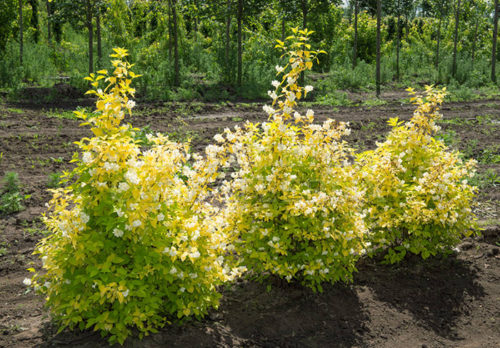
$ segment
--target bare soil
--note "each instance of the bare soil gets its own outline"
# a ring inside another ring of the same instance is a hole
[[[214,310],[202,321],[167,327],[141,341],[132,337],[125,342],[126,347],[489,347],[498,347],[500,340],[500,225],[499,214],[500,182],[500,165],[495,158],[500,155],[500,99],[474,102],[445,104],[443,130],[452,147],[459,149],[468,156],[480,159],[479,174],[484,176],[478,196],[477,214],[486,228],[482,237],[465,240],[454,255],[447,258],[434,257],[425,261],[410,256],[397,266],[383,266],[375,260],[362,259],[353,284],[326,286],[323,293],[315,293],[297,284],[286,284],[271,279],[272,287],[268,292],[265,285],[242,279],[224,290],[219,310]],[[25,209],[19,213],[0,217],[0,347],[98,347],[108,345],[97,333],[64,331],[59,334],[43,304],[44,299],[27,290],[22,282],[29,274],[26,269],[33,266],[40,267],[40,262],[32,253],[43,229],[40,218],[51,195],[47,192],[49,174],[71,169],[69,162],[76,148],[73,142],[91,134],[75,120],[53,117],[55,107],[59,112],[72,110],[78,105],[90,105],[89,100],[57,103],[0,104],[0,177],[9,171],[19,172],[23,193],[30,196],[24,203]],[[191,138],[194,149],[198,151],[211,142],[215,133],[246,121],[261,122],[267,119],[258,104],[172,104],[156,103],[138,107],[135,116],[129,121],[137,127],[150,126],[152,131],[167,132],[179,139]],[[412,105],[401,105],[396,97],[388,105],[379,107],[315,107],[317,119],[333,118],[351,123],[352,135],[347,139],[351,145],[361,150],[372,148],[381,140],[389,129],[385,121],[390,117],[410,118],[413,110]]]

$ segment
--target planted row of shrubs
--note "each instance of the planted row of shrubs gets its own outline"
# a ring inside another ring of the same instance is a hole
[[[46,296],[48,306],[62,327],[98,330],[112,342],[122,342],[136,328],[141,335],[153,332],[173,318],[200,317],[219,302],[218,286],[246,272],[261,279],[272,274],[289,281],[298,281],[320,292],[322,282],[351,281],[360,255],[383,252],[388,263],[398,262],[409,252],[425,257],[446,252],[475,227],[475,217],[470,211],[475,189],[466,182],[474,170],[474,161],[463,163],[457,152],[451,152],[433,136],[438,129],[435,123],[445,92],[428,87],[425,97],[415,96],[416,110],[411,120],[405,123],[391,119],[392,131],[375,150],[357,154],[342,138],[350,132],[346,123],[329,120],[320,125],[314,123],[314,113],[310,110],[304,115],[296,111],[298,104],[313,88],[297,84],[302,72],[311,68],[319,52],[312,51],[307,41],[309,32],[295,30],[293,35],[277,45],[284,53],[285,67],[276,66],[279,80],[273,82],[272,105],[264,107],[270,120],[260,125],[249,123],[215,136],[215,144],[207,146],[204,155],[191,154],[187,144],[172,142],[163,134],[147,135],[148,145],[143,147],[135,135],[139,130],[121,122],[134,106],[132,80],[137,77],[125,60],[126,50],[115,49],[112,75],[103,70],[89,77],[97,99],[97,110],[91,114],[76,112],[92,130],[94,137],[82,139],[73,160],[77,166],[69,175],[67,187],[54,190],[45,222],[52,233],[35,248],[43,262],[43,271],[34,274],[31,285]]]

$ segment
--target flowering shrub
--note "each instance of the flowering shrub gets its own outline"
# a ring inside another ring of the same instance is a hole
[[[233,180],[224,182],[221,190],[226,207],[224,212],[228,231],[234,232],[234,243],[241,263],[261,278],[270,273],[290,281],[295,277],[314,289],[322,290],[320,283],[351,280],[356,261],[363,249],[362,240],[366,231],[363,218],[359,212],[362,194],[357,187],[357,172],[346,162],[352,152],[340,138],[350,132],[345,123],[328,120],[321,125],[313,124],[314,113],[309,109],[304,116],[295,110],[298,101],[303,98],[312,90],[311,86],[302,87],[297,84],[300,73],[311,68],[319,52],[311,51],[307,41],[310,31],[294,29],[294,36],[289,37],[290,47],[279,41],[277,46],[285,51],[288,61],[285,67],[276,66],[278,74],[283,73],[281,81],[273,81],[274,91],[268,92],[274,103],[263,108],[269,115],[269,121],[261,126],[247,122],[243,129],[239,128],[216,135],[215,139],[220,145],[214,150],[220,153],[229,152],[231,160],[225,165],[236,163],[237,170],[231,174]]]
[[[218,163],[216,158],[196,156],[189,164],[188,145],[170,142],[167,137],[160,134],[147,136],[150,147],[143,150],[134,138],[136,129],[120,123],[135,105],[127,96],[135,94],[130,85],[135,76],[129,69],[131,65],[124,61],[126,50],[115,49],[114,72],[110,77],[105,70],[88,78],[96,90],[89,91],[98,97],[96,112],[90,115],[76,112],[91,128],[96,137],[83,139],[78,144],[82,152],[73,157],[78,166],[69,176],[72,182],[68,187],[54,190],[45,222],[52,233],[37,246],[36,251],[42,257],[44,273],[35,274],[31,283],[40,292],[46,295],[47,304],[63,327],[93,328],[110,337],[110,342],[123,342],[135,327],[143,336],[165,324],[169,316],[202,316],[209,307],[217,306],[219,297],[216,286],[235,277],[236,272],[225,265],[224,256],[227,238],[218,227],[221,223],[213,217],[218,210],[206,201],[208,193],[207,185],[216,179]],[[109,83],[104,90],[98,88],[101,80]]]
[[[366,191],[367,213],[368,224],[371,231],[370,237],[374,251],[387,249],[386,261],[393,263],[400,261],[408,252],[419,254],[424,258],[445,251],[456,244],[462,236],[469,236],[475,224],[475,216],[470,212],[475,189],[466,180],[474,174],[475,160],[464,163],[457,152],[450,152],[443,143],[432,136],[440,129],[435,122],[443,116],[438,111],[445,95],[445,89],[441,90],[426,86],[426,97],[416,96],[413,90],[409,89],[417,108],[411,120],[403,124],[396,117],[388,122],[393,128],[385,141],[377,145],[376,150],[362,153],[358,158],[358,170],[363,176],[362,183]]]

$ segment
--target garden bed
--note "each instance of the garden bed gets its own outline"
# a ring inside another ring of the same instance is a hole
[[[224,290],[220,307],[200,322],[192,321],[181,327],[174,324],[147,338],[141,343],[136,339],[128,339],[124,346],[227,347],[329,347],[333,346],[386,347],[493,347],[500,341],[500,203],[500,99],[462,103],[448,103],[444,105],[441,137],[450,146],[479,161],[479,171],[474,183],[479,187],[477,214],[485,230],[482,237],[464,241],[448,259],[432,258],[425,261],[410,257],[397,266],[382,266],[374,260],[362,259],[353,284],[329,286],[320,295],[298,285],[273,281],[271,290],[266,292],[266,285],[243,280]],[[0,218],[0,347],[60,346],[83,347],[103,346],[107,344],[94,332],[73,333],[65,331],[57,335],[41,297],[27,291],[22,280],[29,275],[26,269],[41,264],[32,252],[44,229],[39,219],[50,196],[46,189],[55,183],[53,179],[58,173],[71,168],[69,162],[76,147],[73,142],[90,133],[70,114],[76,105],[67,102],[48,106],[39,103],[16,105],[0,104],[0,176],[10,171],[18,172],[22,185],[22,193],[29,196],[24,203],[26,210]],[[157,103],[138,107],[130,123],[140,127],[149,126],[150,131],[169,132],[174,139],[185,140],[190,137],[194,149],[200,151],[206,145],[213,142],[213,136],[223,129],[246,121],[259,122],[267,119],[259,104],[169,104]],[[383,106],[343,107],[337,108],[315,107],[317,122],[329,117],[350,122],[353,131],[347,141],[359,150],[373,148],[376,141],[381,141],[389,129],[386,121],[391,117],[410,118],[414,108],[395,99]]]

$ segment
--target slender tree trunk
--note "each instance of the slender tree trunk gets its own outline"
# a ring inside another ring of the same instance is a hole
[[[172,22],[173,30],[173,34],[174,56],[174,86],[179,86],[180,82],[180,70],[179,63],[178,40],[178,33],[177,14],[176,10],[177,4],[177,0],[172,0],[172,10],[173,24]]]
[[[169,36],[168,41],[168,51],[169,59],[172,59],[173,43],[173,28],[172,21],[173,23],[172,12],[172,5],[171,0],[168,0],[168,18],[169,16],[168,31]]]
[[[396,80],[399,81],[400,77],[400,47],[401,43],[400,28],[400,0],[398,0],[397,5],[398,16],[397,23],[397,33],[396,58]]]
[[[381,83],[380,78],[381,80],[380,73],[380,59],[381,33],[381,0],[377,0],[377,29],[376,50],[376,94],[377,98],[380,98],[380,85]]]
[[[472,70],[474,67],[475,57],[475,53],[477,37],[479,25],[479,20],[480,19],[476,18],[472,44],[471,51],[471,58]]]
[[[496,83],[496,50],[497,46],[498,24],[498,17],[499,7],[498,0],[495,0],[494,5],[495,6],[494,19],[492,50],[492,55],[491,64],[492,68],[491,73],[491,78],[492,82]]]
[[[101,31],[100,12],[99,9],[96,15],[96,25],[97,45],[97,54],[98,58],[97,65],[100,69],[101,68],[102,58],[102,42]]]
[[[194,19],[193,23],[194,27],[194,38],[196,43],[198,40],[198,2],[199,1],[195,0],[195,4],[196,10],[197,11],[194,16]]]
[[[437,37],[437,41],[435,59],[435,67],[439,72],[439,61],[440,47],[441,31],[442,21],[442,17],[441,15],[438,22]]]
[[[89,69],[89,74],[93,73],[93,25],[92,21],[93,17],[92,12],[92,5],[91,0],[87,0],[86,3],[86,18],[88,33],[88,37]]]
[[[238,9],[237,14],[238,20],[237,18],[238,26],[238,47],[237,78],[237,85],[239,88],[242,84],[242,28],[243,6],[243,0],[238,0]]]
[[[47,16],[47,39],[49,43],[50,43],[52,39],[51,24],[51,15],[52,17],[51,8],[51,3],[47,0],[46,0]]]
[[[224,77],[227,83],[231,81],[230,74],[230,37],[231,15],[231,0],[227,0],[226,3],[226,28],[225,35],[226,39],[225,44],[225,55],[224,70],[225,68]]]
[[[458,36],[459,22],[460,10],[461,0],[457,0],[456,6],[455,17],[455,23],[454,40],[454,44],[452,66],[452,77],[456,77],[457,67],[457,52]]]
[[[23,23],[23,1],[21,0],[19,0],[19,30],[20,50],[20,64],[22,67],[23,63],[23,30],[24,32]]]
[[[354,0],[354,33],[353,54],[353,59],[352,66],[354,70],[357,64],[357,53],[358,33],[358,14],[359,10],[358,1],[360,0]]]
[[[303,19],[302,28],[305,29],[307,28],[307,24],[308,6],[308,1],[306,0],[302,0],[301,3]]]
[[[35,43],[39,43],[39,36],[40,32],[38,14],[39,7],[38,6],[38,0],[29,0],[30,5],[32,9],[31,24],[31,26],[35,29],[34,32],[34,39]]]

